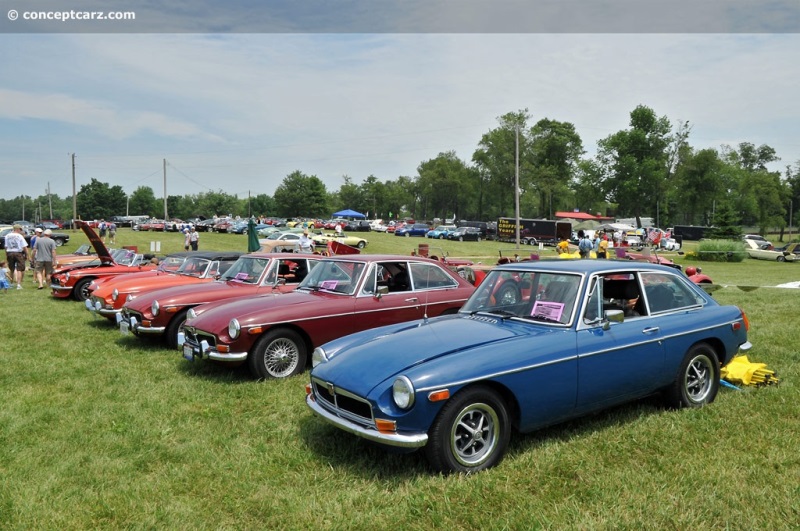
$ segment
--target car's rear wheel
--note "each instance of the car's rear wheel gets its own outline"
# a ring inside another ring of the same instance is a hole
[[[444,234],[440,234],[438,238],[441,239],[445,239],[445,235]]]
[[[675,380],[665,394],[666,401],[669,406],[678,408],[689,407],[699,407],[713,402],[719,389],[720,373],[720,368],[717,355],[713,348],[706,343],[698,343],[688,350],[681,364]]]
[[[438,415],[429,432],[429,439],[425,449],[426,456],[432,467],[438,471],[468,473],[480,471],[498,464],[502,459],[508,445],[511,429],[506,404],[496,392],[486,387],[478,386],[465,389],[458,393],[446,403]]]
[[[255,377],[264,379],[285,378],[302,372],[305,368],[307,356],[307,349],[304,341],[298,333],[289,329],[276,329],[265,334],[257,341],[248,357],[249,368]]]
[[[177,313],[172,319],[167,327],[165,332],[166,336],[166,341],[170,348],[174,349],[178,349],[178,334],[183,330],[187,315],[188,309],[184,309],[183,311]]]
[[[360,241],[357,245],[357,246],[359,249],[363,249],[366,245],[367,244],[363,241]]]
[[[463,236],[459,236],[458,239],[458,241],[463,242],[464,240]]]
[[[784,255],[780,255],[777,257],[777,261],[780,262],[785,262],[785,257]]]
[[[65,245],[65,240],[62,238],[55,238],[54,241],[57,247],[61,247],[61,246]]]
[[[479,235],[477,238],[476,236],[476,241],[479,242],[481,242],[481,238]]]

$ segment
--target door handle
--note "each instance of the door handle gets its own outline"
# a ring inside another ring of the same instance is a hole
[[[644,328],[642,331],[643,334],[654,334],[658,332],[659,332],[660,328],[658,327],[647,327],[649,328]]]
[[[418,302],[418,298],[417,297],[413,297],[411,298],[405,299],[405,302]]]

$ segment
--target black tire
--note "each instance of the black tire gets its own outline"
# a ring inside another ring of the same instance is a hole
[[[289,329],[274,329],[265,334],[257,341],[248,357],[248,365],[251,372],[256,378],[263,379],[285,378],[302,372],[305,368],[307,357],[307,348],[305,343],[298,333]]]
[[[785,262],[785,257],[784,255],[780,255],[777,257],[777,261],[780,262]]]
[[[443,239],[441,240],[445,239],[445,238],[444,234],[440,234],[438,238],[439,239]]]
[[[359,249],[363,249],[366,245],[366,243],[362,241],[360,241],[357,245],[357,246]]]
[[[464,240],[463,236],[459,236],[458,239],[458,241],[463,242]]]
[[[479,235],[477,238],[476,236],[476,241],[479,242],[481,242],[481,238]]]
[[[521,293],[515,282],[511,281],[507,282],[504,282],[495,295],[495,300],[498,305],[511,305],[519,303],[521,300]]]
[[[447,473],[451,472],[468,473],[477,472],[494,466],[502,460],[510,438],[511,428],[506,405],[500,396],[494,391],[485,387],[477,386],[462,390],[450,399],[440,411],[429,432],[429,439],[425,447],[426,458],[436,471]]]
[[[173,349],[178,349],[178,333],[182,331],[186,320],[188,309],[184,309],[176,314],[171,320],[165,331],[166,341],[169,347]]]
[[[404,236],[406,237],[410,237],[410,233],[406,232]]]
[[[54,241],[57,247],[62,247],[64,244],[65,246],[65,240],[62,238],[55,238]]]
[[[720,367],[717,355],[713,348],[706,343],[698,343],[688,350],[682,361],[674,382],[666,392],[665,397],[668,406],[676,408],[696,408],[713,402],[719,389],[720,383]]]
[[[94,279],[92,278],[84,278],[77,282],[73,289],[72,296],[76,301],[82,302],[88,299],[91,294],[89,290],[89,286]]]

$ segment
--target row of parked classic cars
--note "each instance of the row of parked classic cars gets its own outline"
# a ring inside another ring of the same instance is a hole
[[[563,260],[511,261],[485,269],[474,284],[449,261],[418,256],[349,254],[330,256],[295,253],[239,253],[204,251],[174,254],[157,266],[144,263],[125,274],[101,275],[119,265],[90,227],[82,227],[98,253],[100,264],[67,266],[53,275],[53,295],[64,296],[62,278],[83,273],[83,281],[92,277],[84,307],[99,318],[105,318],[127,338],[160,338],[190,363],[213,363],[222,366],[245,365],[256,378],[267,380],[300,374],[310,366],[306,404],[315,415],[337,428],[400,452],[422,449],[434,470],[445,472],[475,472],[498,464],[505,454],[513,430],[525,432],[654,393],[661,393],[668,405],[695,408],[713,402],[719,388],[720,368],[739,352],[749,350],[747,318],[739,308],[721,305],[677,268],[630,260]]]

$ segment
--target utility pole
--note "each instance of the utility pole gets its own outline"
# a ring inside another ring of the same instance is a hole
[[[520,249],[520,209],[519,186],[519,124],[517,124],[515,130],[516,133],[515,138],[516,149],[515,158],[515,205],[516,227],[516,249]]]
[[[51,193],[50,188],[50,184],[48,181],[48,186],[47,190],[49,207],[49,217],[52,221],[53,218],[52,205]]]
[[[166,163],[166,159],[163,159],[163,174],[164,204],[164,218],[165,222],[168,221],[167,198],[167,184]],[[166,223],[165,225],[165,231],[166,229]]]
[[[74,230],[74,222],[77,218],[77,213],[76,190],[75,167],[75,153],[71,153],[72,178],[73,200],[73,222],[72,227]]]

